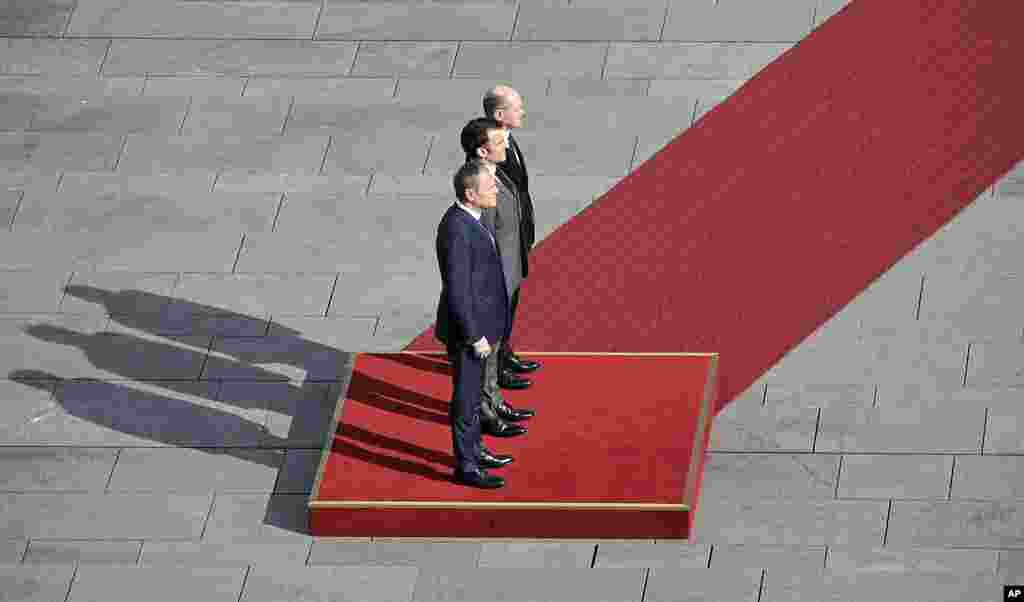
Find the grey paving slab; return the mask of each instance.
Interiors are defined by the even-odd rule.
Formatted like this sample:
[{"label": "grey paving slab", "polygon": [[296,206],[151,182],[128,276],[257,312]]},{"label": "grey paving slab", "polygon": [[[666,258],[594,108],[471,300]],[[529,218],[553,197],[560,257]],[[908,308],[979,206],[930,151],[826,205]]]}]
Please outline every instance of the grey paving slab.
[{"label": "grey paving slab", "polygon": [[0,490],[11,491],[83,490],[102,491],[106,486],[118,455],[117,449],[74,447],[60,448],[32,447],[0,447]]},{"label": "grey paving slab", "polygon": [[91,132],[0,132],[0,167],[31,167],[47,169],[107,170],[115,166],[124,142],[123,136],[111,134]]},{"label": "grey paving slab", "polygon": [[140,193],[129,192],[90,197],[77,194],[57,193],[41,196],[26,196],[13,224],[13,230],[57,232],[90,232],[101,233],[126,231],[219,233],[233,238],[240,237],[243,232],[270,232],[282,197],[279,193],[264,193],[206,192],[185,196],[150,192]]},{"label": "grey paving slab", "polygon": [[31,313],[48,312],[56,312],[63,296],[63,289],[69,282],[72,273],[65,271],[22,271],[0,271],[0,279],[4,287],[0,292],[0,311],[8,313],[13,312]]},{"label": "grey paving slab", "polygon": [[1024,394],[1024,389],[1013,387],[974,387],[938,388],[925,383],[897,386],[881,385],[877,392],[877,406],[903,407],[910,406],[937,407],[948,406],[987,408],[994,410],[1012,409],[1021,403],[1021,399]]},{"label": "grey paving slab", "polygon": [[694,534],[697,542],[708,543],[816,546],[827,545],[881,545],[888,505],[888,501],[779,500],[764,499],[760,500],[717,500],[713,503],[703,503],[695,518]]},{"label": "grey paving slab", "polygon": [[274,96],[291,96],[297,98],[317,98],[323,101],[334,99],[343,102],[366,102],[393,98],[396,84],[395,78],[359,78],[337,77],[284,78],[262,77],[249,77],[244,90],[245,97]]},{"label": "grey paving slab", "polygon": [[133,565],[137,563],[143,541],[73,540],[69,541],[38,539],[33,539],[29,544],[24,560],[24,564],[124,564]]},{"label": "grey paving slab", "polygon": [[272,314],[291,314],[324,315],[335,284],[336,274],[310,273],[186,273],[181,275],[172,293],[173,297],[169,311],[194,314],[216,314],[239,313],[254,318],[268,317]]},{"label": "grey paving slab", "polygon": [[1018,408],[995,409],[990,411],[987,417],[984,447],[985,453],[992,454],[1008,453],[1012,454],[1024,452],[1024,429],[1020,428],[1024,423],[1024,410]]},{"label": "grey paving slab", "polygon": [[320,6],[315,0],[303,1],[274,1],[255,3],[221,2],[192,2],[185,0],[162,2],[158,0],[86,0],[81,2],[71,19],[68,29],[69,35],[102,37],[147,36],[162,36],[176,38],[229,38],[233,37],[280,38],[309,38],[313,32]]},{"label": "grey paving slab", "polygon": [[647,579],[643,600],[653,602],[697,602],[707,600],[730,600],[752,602],[757,602],[761,584],[762,570],[748,570],[742,571],[693,568],[652,568]]},{"label": "grey paving slab", "polygon": [[422,173],[430,152],[433,138],[430,134],[409,130],[386,132],[338,132],[333,135],[323,166],[323,173],[341,172],[359,174],[371,173],[402,174],[417,174]]},{"label": "grey paving slab", "polygon": [[603,78],[602,67],[607,49],[607,43],[587,42],[463,42],[456,60],[453,73],[453,77],[487,77],[499,72],[504,78],[535,77],[576,77]]},{"label": "grey paving slab", "polygon": [[601,97],[614,97],[618,98],[646,96],[650,84],[650,80],[636,79],[616,79],[610,80],[586,78],[551,78],[548,95],[554,97],[588,98]]},{"label": "grey paving slab", "polygon": [[423,266],[427,269],[416,271],[396,271],[378,272],[360,271],[344,272],[340,275],[331,305],[329,316],[365,316],[377,314],[392,315],[429,312],[436,309],[437,299],[440,295],[441,283],[440,275],[436,266]]},{"label": "grey paving slab", "polygon": [[[283,459],[282,466],[273,489],[275,493],[286,494],[309,494],[312,489],[316,476],[321,455],[321,449],[292,449],[286,451]],[[306,411],[306,415],[316,415],[322,413]],[[330,416],[326,416],[326,423],[330,425]],[[321,422],[321,427],[325,423]]]},{"label": "grey paving slab", "polygon": [[396,99],[411,102],[441,104],[455,108],[465,113],[467,121],[474,116],[483,115],[482,98],[486,91],[497,84],[509,85],[515,88],[523,100],[524,108],[535,99],[541,98],[547,94],[548,82],[547,78],[529,74],[518,74],[511,78],[506,78],[505,74],[487,73],[479,77],[439,78],[405,77],[398,79]]},{"label": "grey paving slab", "polygon": [[7,35],[34,35],[42,34],[54,36],[59,36],[64,33],[68,19],[76,4],[75,0],[48,0],[42,3],[35,0],[11,0],[6,6],[4,11],[0,16],[0,34]]},{"label": "grey paving slab", "polygon": [[61,315],[8,316],[0,319],[0,347],[3,367],[7,372],[7,378],[16,373],[20,379],[27,370],[33,371],[30,375],[45,374],[44,378],[56,378],[53,375],[83,377],[95,374],[96,369],[83,354],[80,347],[69,345],[55,345],[41,337],[45,336],[62,341],[92,342],[98,341],[105,321],[101,316]]},{"label": "grey paving slab", "polygon": [[828,549],[827,568],[833,574],[863,575],[868,574],[945,574],[965,576],[982,575],[991,575],[995,573],[999,552],[995,550],[971,549],[913,548],[906,549],[880,548],[863,548],[840,546],[833,546]]},{"label": "grey paving slab", "polygon": [[369,142],[373,141],[370,134],[379,133],[382,139],[380,144],[388,144],[392,151],[399,152],[402,134],[420,133],[425,134],[445,134],[452,145],[458,147],[458,134],[467,121],[477,115],[477,111],[471,108],[426,102],[420,100],[392,99],[343,102],[321,97],[298,98],[288,121],[288,132],[329,133],[339,135],[363,135]]},{"label": "grey paving slab", "polygon": [[1024,349],[1024,344],[1017,342],[983,342],[972,345],[970,351],[970,359],[967,366],[966,385],[975,387],[1014,386],[1024,385],[1024,361],[1020,352]]},{"label": "grey paving slab", "polygon": [[42,100],[38,97],[15,90],[0,92],[0,99],[3,103],[4,110],[0,115],[0,130],[20,130],[29,129],[33,116]]},{"label": "grey paving slab", "polygon": [[536,189],[535,210],[539,210],[545,203],[553,201],[576,201],[578,210],[587,206],[610,190],[621,178],[613,176],[568,176],[549,174],[540,174],[530,179],[531,197]]},{"label": "grey paving slab", "polygon": [[247,85],[246,78],[238,77],[199,76],[193,77],[187,76],[181,77],[168,76],[164,77],[146,77],[142,94],[146,96],[163,97],[229,98],[240,97]]},{"label": "grey paving slab", "polygon": [[507,40],[511,36],[516,8],[515,0],[475,0],[471,2],[419,4],[412,4],[402,1],[390,1],[367,3],[350,0],[327,0],[317,31],[317,38],[389,40]]},{"label": "grey paving slab", "polygon": [[41,190],[56,190],[61,176],[61,170],[55,169],[36,168],[29,166],[9,166],[0,168],[0,189],[8,191]]},{"label": "grey paving slab", "polygon": [[73,274],[60,305],[60,311],[65,313],[142,314],[158,312],[170,302],[169,295],[179,276],[174,273],[155,273],[115,271],[111,272],[83,271]]},{"label": "grey paving slab", "polygon": [[[224,403],[241,407],[265,408],[267,415],[265,425],[265,444],[285,445],[291,448],[310,448],[319,452],[326,434],[324,424],[329,423],[336,406],[337,395],[329,395],[330,389],[325,385],[309,383],[300,386],[284,383],[252,382],[224,382],[218,398]],[[306,471],[308,467],[301,452],[289,449],[278,480],[277,492],[292,493],[309,487]],[[339,364],[345,365],[348,358],[338,358]]]},{"label": "grey paving slab", "polygon": [[815,447],[817,452],[896,453],[980,453],[985,411],[975,408],[931,408],[909,407],[903,408],[879,407],[864,409],[827,408],[822,410]]},{"label": "grey paving slab", "polygon": [[694,102],[694,122],[712,108],[731,95],[741,86],[745,83],[745,79],[652,79],[648,96],[674,99],[679,103]]},{"label": "grey paving slab", "polygon": [[447,197],[454,203],[454,191],[450,176],[439,174],[417,174],[413,175],[393,174],[374,174],[368,190],[369,194],[379,199],[383,199],[389,196],[408,198],[416,196],[421,196],[431,199],[441,199]]},{"label": "grey paving slab", "polygon": [[574,2],[563,0],[529,0],[521,3],[513,39],[526,41],[549,40],[565,41],[570,40],[592,41],[597,40],[658,40],[665,20],[666,0],[646,0],[625,4],[588,0]]},{"label": "grey paving slab", "polygon": [[684,41],[726,41],[766,42],[797,41],[807,34],[812,22],[815,5],[814,0],[798,0],[777,5],[772,5],[744,0],[723,0],[714,3],[698,2],[683,0],[669,0],[669,6],[662,39]]},{"label": "grey paving slab", "polygon": [[436,317],[436,310],[419,313],[411,312],[404,314],[381,316],[371,340],[367,342],[364,351],[385,352],[394,352],[401,351],[409,342],[434,324]]},{"label": "grey paving slab", "polygon": [[819,412],[812,408],[803,409],[795,408],[766,408],[759,405],[741,404],[733,402],[715,416],[714,429],[719,441],[709,447],[713,451],[773,451],[810,452],[814,443],[815,430]]},{"label": "grey paving slab", "polygon": [[357,197],[364,194],[371,182],[368,174],[354,174],[336,173],[319,175],[307,174],[249,172],[241,170],[228,170],[219,174],[214,191],[255,192],[316,193],[337,195],[345,197]]},{"label": "grey paving slab", "polygon": [[[249,339],[218,339],[211,353],[211,359],[205,364],[203,377],[213,379],[254,381],[299,379],[303,378],[307,381],[336,381],[343,377],[348,354],[341,350],[347,347],[352,350],[351,344],[343,346],[346,339],[354,334],[358,336],[373,325],[364,320],[326,321],[322,323],[328,327],[327,336],[338,337],[332,345],[309,341],[291,334],[282,334],[273,326],[268,337]],[[360,339],[353,337],[353,342]]]},{"label": "grey paving slab", "polygon": [[198,537],[210,507],[211,495],[56,493],[9,493],[0,495],[0,508],[11,520],[0,527],[2,537],[14,537],[76,539],[138,539],[152,537]]},{"label": "grey paving slab", "polygon": [[597,543],[579,542],[483,542],[479,560],[479,567],[501,568],[591,568],[596,550]]},{"label": "grey paving slab", "polygon": [[998,569],[997,573],[1000,579],[1005,583],[1019,583],[1024,577],[1024,552],[1015,550],[1005,550],[999,552]]},{"label": "grey paving slab", "polygon": [[689,108],[684,109],[673,99],[661,97],[631,96],[620,97],[600,96],[585,98],[562,96],[547,96],[531,101],[524,122],[524,132],[544,132],[550,130],[565,137],[583,135],[598,129],[616,130],[625,135],[632,134],[644,137],[651,133],[661,133],[682,121],[688,124],[691,112]]},{"label": "grey paving slab", "polygon": [[982,273],[962,274],[939,270],[929,273],[925,280],[921,299],[920,318],[924,323],[933,322],[939,327],[952,325],[975,340],[987,339],[1011,332],[1018,338],[1024,326],[1024,320],[1012,309],[1024,299],[1024,280],[1016,273]]},{"label": "grey paving slab", "polygon": [[284,131],[286,117],[289,111],[291,98],[285,97],[224,97],[207,96],[192,98],[187,117],[182,124],[182,135],[199,135],[205,132],[241,135],[268,135],[279,134]]},{"label": "grey paving slab", "polygon": [[103,65],[104,75],[200,75],[338,76],[347,74],[355,54],[356,44],[352,42],[319,42],[292,40],[243,40],[228,42],[220,40],[201,40],[184,44],[176,40],[141,40],[121,39],[112,42],[109,55]]},{"label": "grey paving slab", "polygon": [[420,571],[412,601],[417,602],[433,602],[461,600],[476,600],[481,602],[504,600],[531,600],[543,602],[571,599],[584,599],[596,602],[640,599],[643,587],[645,571],[640,569],[614,568],[597,570],[587,569],[551,569],[479,568],[465,571],[446,571],[426,570]]},{"label": "grey paving slab", "polygon": [[898,547],[972,547],[1015,548],[1020,547],[1024,541],[1024,513],[1020,512],[1020,504],[1015,501],[905,501],[897,500],[893,502],[886,541],[887,545]]},{"label": "grey paving slab", "polygon": [[264,565],[276,566],[305,564],[312,541],[294,540],[248,540],[243,539],[220,542],[210,541],[188,541],[150,540],[143,542],[139,563],[143,565],[159,566],[178,565],[207,567]]},{"label": "grey paving slab", "polygon": [[240,169],[271,172],[317,173],[321,168],[329,136],[321,135],[250,136],[245,135],[219,136],[215,134],[209,136],[205,134],[169,137],[164,136],[136,135],[129,136],[117,170],[129,173],[149,173],[187,169]]},{"label": "grey paving slab", "polygon": [[867,408],[874,406],[876,385],[870,384],[822,384],[796,385],[774,384],[768,381],[766,390],[765,405],[773,407],[778,406],[800,408]]},{"label": "grey paving slab", "polygon": [[652,157],[674,139],[678,137],[688,129],[690,124],[688,116],[685,122],[676,128],[657,133],[650,133],[638,136],[637,145],[632,158],[631,169],[634,170]]},{"label": "grey paving slab", "polygon": [[915,600],[942,602],[958,602],[966,600],[991,600],[1001,592],[1001,585],[991,577],[964,578],[959,576],[941,575],[849,575],[823,574],[766,575],[761,602],[817,601],[864,600],[889,599],[896,593],[902,597],[909,595]]},{"label": "grey paving slab", "polygon": [[12,232],[0,238],[0,261],[5,269],[48,269],[72,267],[76,269],[104,271],[111,270],[172,272],[185,271],[231,271],[241,242],[241,237],[227,236],[222,233],[170,233],[148,232],[88,233],[67,233]]},{"label": "grey paving slab", "polygon": [[351,76],[370,77],[391,77],[408,76],[431,77],[445,77],[450,74],[458,46],[458,42],[411,42],[405,41],[383,42],[365,41],[360,43],[354,64],[351,72]]},{"label": "grey paving slab", "polygon": [[[366,258],[373,257],[373,264],[383,271],[417,270],[436,260],[433,239],[371,236],[363,232],[359,237],[340,238],[310,238],[298,236],[283,236],[275,234],[254,234],[247,237],[238,258],[237,270],[241,272],[260,271],[288,271],[301,270],[307,272],[345,271],[370,265]],[[0,236],[0,246],[3,240]]]},{"label": "grey paving slab", "polygon": [[707,499],[739,498],[744,499],[777,498],[825,499],[834,497],[839,465],[839,457],[807,454],[769,454],[723,453],[714,452],[707,455],[704,467],[703,496]]},{"label": "grey paving slab", "polygon": [[91,565],[79,567],[67,602],[83,602],[97,600],[108,600],[120,597],[124,599],[146,599],[154,602],[173,601],[185,598],[208,600],[212,602],[237,601],[245,581],[246,570],[242,567],[160,567],[140,566],[136,567]]},{"label": "grey paving slab", "polygon": [[283,459],[283,453],[279,450],[266,449],[246,450],[235,449],[228,452],[214,448],[195,449],[179,448],[131,448],[122,450],[110,479],[109,491],[140,491],[193,493],[247,491],[268,491],[273,488]]},{"label": "grey paving slab", "polygon": [[146,79],[142,77],[103,77],[94,72],[77,75],[43,74],[17,75],[0,74],[0,89],[7,93],[18,93],[23,95],[38,96],[56,95],[61,96],[78,95],[96,97],[96,96],[127,97],[141,95]]},{"label": "grey paving slab", "polygon": [[269,315],[254,316],[232,313],[188,313],[195,309],[195,305],[183,304],[168,304],[165,308],[151,313],[141,313],[111,314],[108,331],[122,333],[137,330],[155,336],[178,340],[188,337],[260,337],[266,335],[269,324]]},{"label": "grey paving slab", "polygon": [[75,567],[66,565],[57,565],[53,566],[0,566],[0,588],[4,593],[5,602],[32,602],[43,600],[48,602],[52,600],[56,601],[65,600],[75,571]]},{"label": "grey paving slab", "polygon": [[70,40],[39,38],[6,38],[0,42],[0,75],[37,75],[66,76],[94,75],[98,73],[109,44],[108,40]]},{"label": "grey paving slab", "polygon": [[269,602],[282,599],[299,600],[336,600],[340,602],[370,601],[377,602],[407,602],[412,595],[417,575],[417,569],[410,567],[329,567],[325,566],[311,567],[270,567],[265,565],[254,567],[247,576],[245,588],[240,600],[248,602]]},{"label": "grey paving slab", "polygon": [[710,557],[710,568],[717,571],[733,571],[740,574],[755,570],[763,569],[770,573],[783,573],[820,570],[824,566],[826,551],[825,546],[759,545],[726,545],[714,545]]},{"label": "grey paving slab", "polygon": [[411,567],[422,569],[451,570],[469,569],[477,567],[481,557],[482,543],[470,541],[463,542],[445,541],[403,540],[391,540],[383,539],[374,541],[344,540],[316,538],[313,543],[309,560],[310,565],[324,564],[329,565]]},{"label": "grey paving slab", "polygon": [[606,78],[671,78],[694,79],[747,79],[777,57],[791,45],[786,44],[766,43],[753,44],[735,43],[681,43],[675,42],[645,43],[611,42],[604,73]]},{"label": "grey paving slab", "polygon": [[657,567],[676,568],[700,568],[707,567],[710,549],[708,544],[694,544],[687,542],[666,541],[622,542],[607,541],[599,543],[593,566],[597,568],[653,568]]},{"label": "grey paving slab", "polygon": [[[171,198],[202,194],[210,191],[217,176],[215,171],[207,169],[193,169],[174,172],[151,174],[135,174],[105,171],[66,171],[62,173],[58,191],[63,194],[97,197],[130,194],[158,194]],[[39,192],[33,196],[43,196]]]},{"label": "grey paving slab", "polygon": [[1024,456],[958,456],[953,474],[951,493],[951,499],[993,499],[1024,498]]},{"label": "grey paving slab", "polygon": [[0,540],[0,565],[10,565],[19,564],[24,556],[29,540],[26,538],[13,538],[11,539],[4,539]]},{"label": "grey paving slab", "polygon": [[122,95],[87,96],[76,95],[72,96],[49,96],[32,100],[38,106],[27,129],[36,131],[77,132],[100,132],[111,135],[151,132],[167,135],[177,131],[186,113],[187,99],[170,97],[156,98]]},{"label": "grey paving slab", "polygon": [[203,533],[203,541],[230,541],[242,538],[290,538],[294,540],[310,541],[307,534],[308,522],[306,504],[309,496],[301,495],[282,495],[235,493],[223,493],[216,495],[212,511]]},{"label": "grey paving slab", "polygon": [[948,495],[950,479],[953,471],[953,456],[921,455],[848,455],[844,456],[838,490],[838,498],[943,498]]}]

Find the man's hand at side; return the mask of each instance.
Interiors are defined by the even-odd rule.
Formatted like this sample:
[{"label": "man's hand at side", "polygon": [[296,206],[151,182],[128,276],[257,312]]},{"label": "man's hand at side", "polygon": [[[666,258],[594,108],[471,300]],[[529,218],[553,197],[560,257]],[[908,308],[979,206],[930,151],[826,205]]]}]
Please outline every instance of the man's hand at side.
[{"label": "man's hand at side", "polygon": [[486,358],[491,352],[491,348],[486,338],[487,337],[481,337],[481,339],[473,343],[473,347],[476,354],[478,358]]}]

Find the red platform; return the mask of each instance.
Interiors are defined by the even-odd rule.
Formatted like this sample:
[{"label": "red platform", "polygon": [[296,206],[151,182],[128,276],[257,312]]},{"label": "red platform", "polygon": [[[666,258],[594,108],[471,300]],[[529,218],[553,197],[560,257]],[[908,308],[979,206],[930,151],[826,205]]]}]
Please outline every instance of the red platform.
[{"label": "red platform", "polygon": [[503,392],[510,405],[532,407],[537,411],[526,435],[509,439],[485,438],[485,444],[495,452],[513,454],[515,462],[495,472],[508,480],[503,489],[487,491],[456,485],[452,480],[453,454],[447,410],[451,392],[450,368],[443,353],[358,354],[348,392],[338,403],[309,502],[310,529],[317,536],[594,538],[687,538],[696,506],[716,387],[717,354],[519,353],[544,363],[528,390]]}]

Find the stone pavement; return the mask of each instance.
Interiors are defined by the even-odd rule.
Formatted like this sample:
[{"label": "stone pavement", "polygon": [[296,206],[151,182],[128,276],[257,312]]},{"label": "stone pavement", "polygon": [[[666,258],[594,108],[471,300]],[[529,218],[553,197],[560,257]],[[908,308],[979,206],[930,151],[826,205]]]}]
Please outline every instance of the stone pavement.
[{"label": "stone pavement", "polygon": [[1020,315],[1024,168],[1008,176],[786,357],[717,418],[694,542],[313,540],[305,531],[304,507],[326,422],[347,378],[354,350],[397,350],[429,324],[439,288],[432,233],[447,203],[460,125],[480,112],[480,94],[493,83],[508,82],[523,92],[528,113],[520,138],[534,175],[539,229],[546,236],[843,5],[843,0],[575,0],[379,1],[331,0],[7,0],[0,13],[0,364],[0,599],[82,602],[92,600],[612,601],[745,600],[996,600],[1004,583],[1024,581],[1024,411],[1024,320]]}]

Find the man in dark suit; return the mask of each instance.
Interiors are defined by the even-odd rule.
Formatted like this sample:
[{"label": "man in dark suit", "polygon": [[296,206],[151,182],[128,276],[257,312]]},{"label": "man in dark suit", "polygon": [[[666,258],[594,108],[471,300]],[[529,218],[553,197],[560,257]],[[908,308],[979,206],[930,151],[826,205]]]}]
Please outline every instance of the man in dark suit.
[{"label": "man in dark suit", "polygon": [[[523,279],[529,274],[528,255],[535,241],[535,227],[534,210],[530,194],[528,176],[524,157],[510,130],[521,127],[524,113],[522,98],[513,88],[499,85],[488,91],[483,98],[484,115],[498,122],[507,133],[508,148],[507,157],[498,164],[514,183],[517,189],[520,212],[520,251]],[[522,359],[515,354],[511,334],[503,341],[499,351],[499,362],[500,368],[499,383],[503,388],[518,389],[526,388],[531,384],[531,380],[515,375],[533,372],[540,367],[539,362]],[[512,293],[511,310],[513,324],[519,300],[519,288]]]},{"label": "man in dark suit", "polygon": [[452,366],[453,392],[449,410],[455,460],[454,478],[459,483],[482,488],[497,488],[504,485],[504,479],[488,473],[485,468],[496,468],[511,462],[511,457],[494,455],[481,445],[480,409],[485,360],[493,354],[492,341],[496,347],[507,334],[509,325],[508,297],[500,257],[494,237],[480,221],[482,209],[495,207],[497,189],[494,176],[481,161],[464,164],[455,174],[453,182],[457,200],[445,213],[438,227],[436,250],[443,285],[438,306],[435,336],[445,344]]},{"label": "man in dark suit", "polygon": [[[476,118],[468,122],[461,132],[460,142],[468,160],[480,160],[496,176],[497,198],[495,207],[483,209],[481,220],[495,235],[501,259],[506,288],[510,300],[519,287],[522,277],[522,270],[520,246],[520,207],[515,185],[496,164],[506,158],[506,140],[504,131],[496,121],[486,118]],[[534,415],[533,410],[512,408],[503,400],[499,386],[499,359],[496,355],[485,363],[484,387],[481,405],[484,432],[497,436],[512,436],[526,432],[526,428],[511,423],[524,420]]]}]

